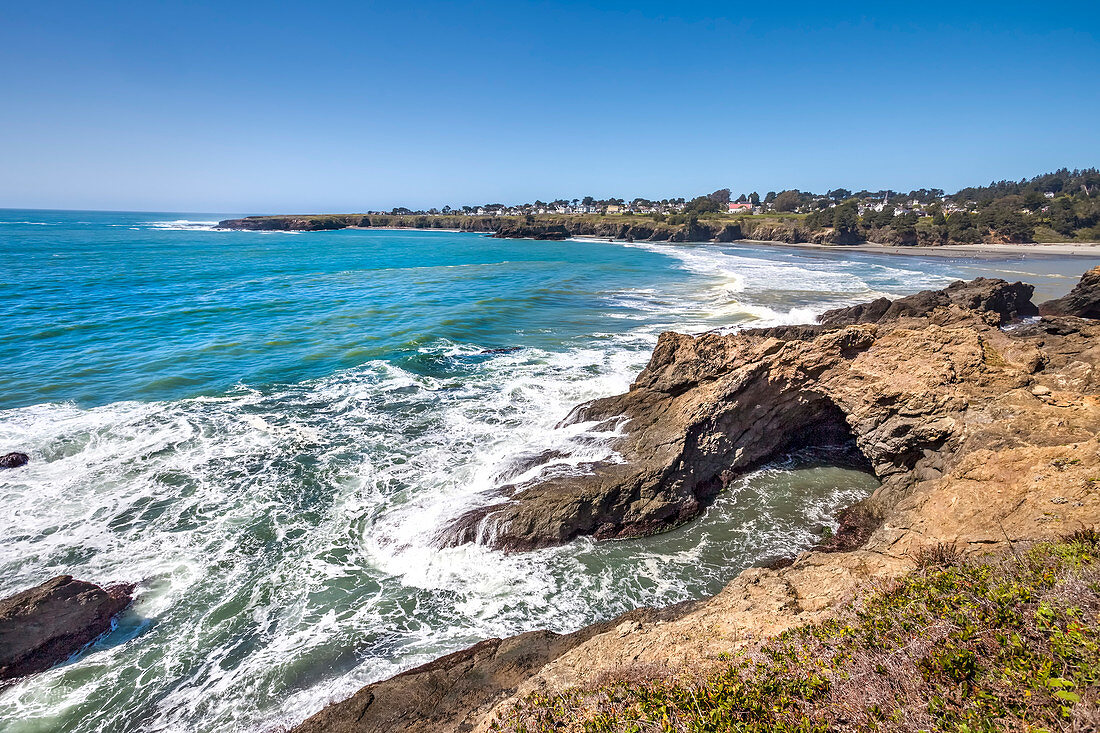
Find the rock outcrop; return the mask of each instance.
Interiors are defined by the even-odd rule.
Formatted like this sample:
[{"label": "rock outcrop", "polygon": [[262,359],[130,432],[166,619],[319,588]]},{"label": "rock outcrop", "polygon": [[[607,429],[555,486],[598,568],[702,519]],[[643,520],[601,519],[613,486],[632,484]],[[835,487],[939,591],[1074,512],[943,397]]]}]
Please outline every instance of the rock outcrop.
[{"label": "rock outcrop", "polygon": [[[626,420],[626,434],[615,447],[623,460],[590,465],[586,475],[557,477],[504,488],[501,501],[473,511],[458,520],[441,538],[446,545],[482,540],[506,550],[524,550],[565,542],[583,533],[602,539],[633,537],[664,530],[695,517],[733,477],[791,450],[853,441],[883,484],[864,508],[876,516],[922,482],[939,480],[961,457],[984,446],[991,436],[987,418],[1009,394],[1028,390],[1049,363],[1047,341],[1072,341],[1083,349],[1092,334],[1087,324],[1075,324],[1059,337],[1041,323],[1004,332],[1002,325],[1036,313],[1029,284],[980,279],[892,301],[882,300],[826,313],[818,325],[749,330],[729,335],[663,333],[649,363],[628,393],[579,406],[566,420],[612,425]],[[1081,390],[1095,387],[1091,368]],[[1035,433],[1026,439],[1047,440],[1047,436]]]},{"label": "rock outcrop", "polygon": [[0,456],[0,469],[15,468],[23,466],[29,463],[30,458],[27,454],[20,452],[11,452]]},{"label": "rock outcrop", "polygon": [[111,629],[114,617],[132,602],[133,585],[117,585],[104,588],[63,574],[37,586],[0,601],[0,680],[16,678],[43,671],[68,658]]},{"label": "rock outcrop", "polygon": [[680,617],[695,605],[688,603],[661,610],[639,609],[607,622],[592,625],[570,634],[561,635],[546,631],[529,632],[505,639],[489,639],[386,680],[366,686],[349,699],[329,706],[294,729],[294,733],[363,733],[384,732],[453,733],[470,730],[475,720],[509,695],[522,683],[550,662],[599,634],[622,628],[636,628],[642,623],[662,622]]},{"label": "rock outcrop", "polygon": [[741,573],[716,596],[666,613],[640,612],[560,638],[543,632],[480,645],[400,677],[373,685],[305,722],[301,731],[489,731],[500,714],[530,693],[549,695],[598,680],[631,679],[718,667],[728,655],[795,626],[825,619],[871,581],[907,573],[918,551],[945,542],[966,553],[1005,543],[1053,537],[1100,521],[1100,324],[1077,317],[1033,318],[1030,286],[980,279],[907,298],[834,311],[818,324],[695,336],[663,334],[649,364],[628,393],[583,404],[568,419],[608,424],[627,419],[617,448],[623,462],[594,464],[585,476],[558,476],[508,488],[506,498],[462,519],[445,535],[448,542],[486,541],[509,550],[543,546],[586,533],[602,538],[627,537],[665,529],[692,518],[732,476],[789,449],[815,445],[854,444],[883,483],[873,496],[844,514],[845,531],[825,551],[804,552],[783,567],[752,568]]},{"label": "rock outcrop", "polygon": [[1086,272],[1079,282],[1070,293],[1062,298],[1048,301],[1038,306],[1041,314],[1051,316],[1073,316],[1091,319],[1100,319],[1100,265]]}]

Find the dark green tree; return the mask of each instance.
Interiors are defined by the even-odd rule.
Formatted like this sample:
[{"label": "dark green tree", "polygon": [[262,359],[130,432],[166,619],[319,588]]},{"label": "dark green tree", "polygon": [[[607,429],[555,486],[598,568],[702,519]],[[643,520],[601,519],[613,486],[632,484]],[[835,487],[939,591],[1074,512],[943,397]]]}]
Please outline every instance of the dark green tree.
[{"label": "dark green tree", "polygon": [[837,205],[833,210],[834,216],[833,224],[837,242],[842,243],[854,243],[860,240],[859,229],[859,218],[858,207],[855,201]]},{"label": "dark green tree", "polygon": [[774,202],[775,210],[782,212],[791,212],[796,210],[802,202],[802,194],[797,190],[787,190],[776,195]]}]

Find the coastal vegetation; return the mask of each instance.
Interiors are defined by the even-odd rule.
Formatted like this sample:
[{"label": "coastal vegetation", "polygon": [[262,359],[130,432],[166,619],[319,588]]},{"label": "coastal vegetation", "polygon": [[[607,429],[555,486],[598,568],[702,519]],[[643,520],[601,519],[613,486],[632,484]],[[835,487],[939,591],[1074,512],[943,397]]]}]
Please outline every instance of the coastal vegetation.
[{"label": "coastal vegetation", "polygon": [[495,729],[531,733],[574,731],[588,733],[708,732],[945,731],[953,732],[1091,730],[1100,718],[1097,706],[1100,670],[1100,532],[1080,529],[1058,541],[1005,551],[979,559],[968,559],[949,545],[931,546],[917,556],[918,569],[909,576],[882,584],[830,620],[798,628],[715,663],[713,670],[669,678],[640,671],[632,677],[600,681],[552,695],[531,695],[495,723]]},{"label": "coastal vegetation", "polygon": [[756,191],[734,197],[729,188],[688,199],[596,199],[592,197],[514,205],[493,204],[415,211],[402,207],[386,212],[339,215],[264,216],[222,221],[221,227],[240,229],[332,230],[352,227],[446,229],[485,232],[508,238],[561,239],[583,235],[632,240],[669,241],[716,241],[755,240],[846,245],[868,242],[907,246],[930,246],[956,244],[1100,241],[1100,169],[1062,170],[1018,181],[1001,181],[948,194],[939,189],[856,191],[840,188],[819,194],[793,189],[759,195]]}]

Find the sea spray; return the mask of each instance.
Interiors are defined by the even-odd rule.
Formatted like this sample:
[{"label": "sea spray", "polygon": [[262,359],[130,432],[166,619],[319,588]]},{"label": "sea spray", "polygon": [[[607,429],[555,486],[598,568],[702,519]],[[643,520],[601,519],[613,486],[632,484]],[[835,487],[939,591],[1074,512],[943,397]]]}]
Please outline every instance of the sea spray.
[{"label": "sea spray", "polygon": [[[3,730],[261,730],[298,720],[360,686],[486,638],[541,628],[568,631],[641,605],[663,605],[716,592],[742,567],[809,548],[837,510],[871,491],[875,481],[858,471],[826,466],[774,465],[736,481],[699,520],[662,536],[602,544],[584,538],[561,548],[506,555],[475,544],[441,550],[432,538],[454,516],[499,501],[502,486],[615,458],[615,437],[624,425],[559,424],[577,403],[626,390],[663,330],[699,331],[806,321],[827,307],[942,285],[969,263],[793,252],[734,246],[501,241],[466,233],[358,231],[279,235],[206,230],[212,215],[5,212],[0,238],[21,252],[17,286],[0,303],[8,334],[0,344],[0,447],[29,451],[32,464],[0,475],[0,593],[9,594],[63,571],[98,581],[138,581],[138,601],[113,634],[72,662],[0,692]],[[540,453],[556,456],[547,466],[516,471],[523,459]]]}]

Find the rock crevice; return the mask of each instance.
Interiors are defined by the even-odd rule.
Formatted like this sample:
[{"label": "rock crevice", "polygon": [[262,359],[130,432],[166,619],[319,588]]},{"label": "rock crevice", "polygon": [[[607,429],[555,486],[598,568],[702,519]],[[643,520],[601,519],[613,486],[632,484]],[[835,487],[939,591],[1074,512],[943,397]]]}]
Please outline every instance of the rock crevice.
[{"label": "rock crevice", "polygon": [[841,513],[841,531],[827,544],[783,563],[744,570],[716,596],[663,611],[640,610],[562,637],[544,631],[482,644],[363,690],[351,699],[328,707],[304,723],[299,731],[490,731],[501,713],[530,693],[549,695],[596,681],[711,668],[750,644],[799,625],[822,620],[871,581],[909,572],[918,551],[945,542],[966,553],[1010,541],[1045,539],[1100,521],[1100,324],[1074,314],[1036,319],[1029,286],[981,279],[916,296],[827,313],[821,324],[745,331],[738,334],[662,335],[649,364],[626,394],[590,402],[573,411],[568,420],[628,421],[618,447],[625,463],[596,463],[588,476],[561,476],[509,487],[507,501],[489,505],[460,520],[447,535],[453,541],[485,541],[509,550],[541,546],[586,533],[599,537],[625,537],[667,528],[694,516],[730,476],[791,447],[852,440],[883,483],[870,499]]},{"label": "rock crevice", "polygon": [[662,334],[649,363],[627,393],[590,402],[573,411],[568,422],[627,420],[627,432],[615,447],[625,461],[596,463],[585,476],[559,476],[502,489],[504,501],[474,510],[459,519],[442,537],[443,544],[481,541],[506,550],[525,550],[565,542],[582,534],[604,539],[635,537],[671,528],[696,516],[732,478],[792,450],[853,441],[883,485],[863,508],[864,516],[880,516],[916,483],[942,475],[967,440],[971,407],[996,401],[1005,391],[1027,386],[1042,359],[1031,327],[1006,332],[1001,326],[1037,315],[1029,285],[982,278],[892,301],[882,300],[825,313],[819,325],[755,329],[732,334]]}]

